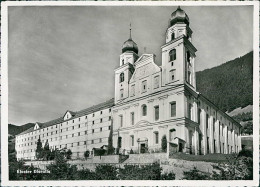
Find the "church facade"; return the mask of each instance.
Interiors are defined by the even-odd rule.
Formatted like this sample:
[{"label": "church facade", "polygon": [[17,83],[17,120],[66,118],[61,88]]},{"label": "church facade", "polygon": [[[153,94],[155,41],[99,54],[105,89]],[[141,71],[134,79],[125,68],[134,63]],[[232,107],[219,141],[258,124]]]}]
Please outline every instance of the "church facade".
[{"label": "church facade", "polygon": [[189,25],[189,18],[185,12],[179,7],[172,13],[166,33],[165,38],[165,44],[161,46],[162,54],[162,65],[158,66],[155,62],[155,55],[151,54],[146,54],[138,55],[138,47],[131,37],[131,29],[130,32],[130,37],[123,45],[119,61],[119,66],[115,71],[115,94],[114,99],[90,108],[77,112],[67,111],[64,116],[46,123],[36,123],[35,127],[24,132],[16,136],[16,142],[17,158],[35,159],[36,142],[39,137],[45,142],[48,140],[51,148],[61,148],[66,147],[72,150],[74,157],[83,157],[84,151],[107,146],[109,133],[112,130],[113,147],[119,148],[121,153],[128,154],[131,152],[140,153],[153,153],[162,151],[162,141],[166,139],[167,145],[167,154],[173,154],[177,152],[182,152],[190,154],[199,154],[220,153],[227,154],[241,151],[241,125],[225,113],[219,110],[217,106],[196,90],[196,80],[195,67],[196,49],[192,42],[192,37],[193,33]]},{"label": "church facade", "polygon": [[240,136],[240,124],[226,114],[222,112],[211,102],[196,90],[196,77],[194,69],[196,54],[196,49],[192,42],[192,31],[189,25],[189,19],[186,13],[182,9],[178,8],[171,16],[165,38],[165,44],[161,47],[162,53],[162,66],[155,65],[154,54],[144,54],[138,57],[138,48],[135,42],[130,38],[124,43],[120,60],[120,65],[115,71],[115,105],[113,108],[113,118],[115,122],[114,133],[114,144],[118,144],[128,151],[131,149],[136,152],[153,152],[160,151],[161,147],[162,137],[166,135],[168,152],[183,152],[192,154],[225,153],[237,152],[241,149]]}]

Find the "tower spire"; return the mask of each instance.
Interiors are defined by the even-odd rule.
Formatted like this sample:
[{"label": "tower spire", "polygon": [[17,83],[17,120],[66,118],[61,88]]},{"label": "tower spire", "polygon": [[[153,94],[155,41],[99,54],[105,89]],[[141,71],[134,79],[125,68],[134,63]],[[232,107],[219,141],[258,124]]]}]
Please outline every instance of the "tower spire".
[{"label": "tower spire", "polygon": [[131,29],[132,31],[131,26],[131,21],[130,23],[130,39],[132,39],[131,36]]}]

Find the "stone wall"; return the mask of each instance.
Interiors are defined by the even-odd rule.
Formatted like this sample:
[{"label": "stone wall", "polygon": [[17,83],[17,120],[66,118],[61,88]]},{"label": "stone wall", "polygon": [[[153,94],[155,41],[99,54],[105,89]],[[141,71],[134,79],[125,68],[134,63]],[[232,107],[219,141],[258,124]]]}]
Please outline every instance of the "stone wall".
[{"label": "stone wall", "polygon": [[165,153],[155,153],[151,154],[147,153],[148,154],[130,154],[128,159],[124,162],[125,164],[144,163],[144,164],[147,163],[151,163],[159,161],[163,159],[166,159],[167,158],[167,154]]},{"label": "stone wall", "polygon": [[176,159],[170,159],[166,160],[161,160],[160,164],[164,172],[168,173],[169,172],[174,172],[176,175],[176,179],[182,179],[183,177],[183,172],[185,171],[189,171],[196,167],[199,171],[212,173],[213,169],[212,165],[216,164],[217,163],[198,161],[191,161]]},{"label": "stone wall", "polygon": [[[86,160],[85,159],[69,160],[68,163],[73,165],[77,165],[77,166],[79,169],[84,168],[94,169],[97,164],[114,164],[119,163],[119,155],[108,155],[106,156],[96,156],[92,158],[90,158]],[[27,161],[26,160],[25,165],[32,165],[38,168],[42,169],[46,169],[46,166],[49,165],[55,161]]]},{"label": "stone wall", "polygon": [[[156,153],[152,154],[130,154],[128,159],[122,163],[119,163],[119,155],[98,156],[93,157],[86,160],[71,160],[67,162],[70,164],[76,165],[79,169],[86,169],[95,170],[96,166],[102,164],[110,164],[121,168],[125,166],[123,165],[130,164],[147,165],[155,162],[159,162],[162,168],[164,173],[174,172],[176,175],[176,179],[182,179],[183,177],[183,172],[192,170],[195,167],[199,170],[203,172],[208,172],[212,173],[213,169],[212,165],[216,164],[217,163],[198,161],[192,161],[176,159],[167,159],[167,154],[165,153]],[[31,165],[31,164],[41,169],[46,169],[46,166],[54,162],[52,161],[28,161],[27,160],[26,165]]]}]

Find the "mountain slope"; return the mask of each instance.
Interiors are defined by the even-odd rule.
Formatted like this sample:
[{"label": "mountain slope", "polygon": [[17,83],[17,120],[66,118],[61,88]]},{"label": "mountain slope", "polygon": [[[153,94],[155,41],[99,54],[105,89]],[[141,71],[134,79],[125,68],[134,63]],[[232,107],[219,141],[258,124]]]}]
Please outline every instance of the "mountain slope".
[{"label": "mountain slope", "polygon": [[26,124],[21,126],[17,126],[12,124],[8,124],[8,134],[11,135],[15,136],[16,135],[34,126],[36,124],[32,123],[28,123]]},{"label": "mountain slope", "polygon": [[241,57],[235,59],[213,68],[204,70],[205,71],[200,71],[196,73],[197,79],[197,89],[210,100],[218,106],[224,112],[233,110],[240,107],[245,107],[253,104],[253,53],[252,51],[247,54]]}]

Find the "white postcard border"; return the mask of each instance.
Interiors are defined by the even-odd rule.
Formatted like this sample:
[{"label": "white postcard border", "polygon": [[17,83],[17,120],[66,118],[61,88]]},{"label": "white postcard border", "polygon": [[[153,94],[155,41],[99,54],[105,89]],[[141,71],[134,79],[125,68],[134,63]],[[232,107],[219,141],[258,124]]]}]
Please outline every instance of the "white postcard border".
[{"label": "white postcard border", "polygon": [[[227,1],[210,1],[197,2],[177,1],[173,2],[165,1],[137,1],[133,2],[125,1],[117,2],[119,1],[104,1],[100,2],[88,1],[46,1],[36,2],[38,1],[22,2],[14,1],[8,2],[6,1],[1,3],[2,26],[1,31],[2,34],[1,39],[2,63],[1,71],[2,87],[1,100],[2,102],[1,113],[1,181],[3,186],[71,186],[85,186],[100,185],[104,186],[113,185],[127,185],[125,186],[134,185],[154,185],[160,185],[198,186],[228,186],[226,185],[235,186],[251,186],[259,185],[259,20],[259,1],[251,1],[241,2],[237,1],[233,2]],[[134,181],[130,180],[118,181],[94,181],[90,180],[88,181],[84,180],[78,181],[9,181],[8,176],[8,103],[8,55],[7,51],[8,47],[8,7],[11,6],[177,6],[175,5],[190,6],[229,6],[254,5],[254,30],[253,34],[254,40],[254,62],[253,71],[254,75],[253,86],[253,97],[254,101],[253,108],[253,117],[254,131],[253,142],[254,154],[253,152],[254,160],[254,179],[250,181],[236,180],[238,181],[187,181],[183,180],[163,181]]]}]

